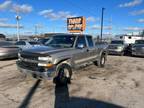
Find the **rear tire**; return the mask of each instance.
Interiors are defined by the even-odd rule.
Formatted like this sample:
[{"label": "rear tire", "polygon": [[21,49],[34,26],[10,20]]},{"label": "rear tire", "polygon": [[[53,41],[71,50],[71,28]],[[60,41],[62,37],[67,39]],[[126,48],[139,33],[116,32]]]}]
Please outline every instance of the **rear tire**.
[{"label": "rear tire", "polygon": [[95,65],[101,68],[103,68],[105,66],[106,58],[105,54],[102,54],[100,58],[100,60],[94,62]]},{"label": "rear tire", "polygon": [[59,66],[58,64],[57,71],[57,75],[54,79],[53,82],[56,84],[63,84],[61,85],[65,84],[63,85],[67,84],[70,84],[71,83],[72,71],[71,67],[67,64],[60,64]]}]

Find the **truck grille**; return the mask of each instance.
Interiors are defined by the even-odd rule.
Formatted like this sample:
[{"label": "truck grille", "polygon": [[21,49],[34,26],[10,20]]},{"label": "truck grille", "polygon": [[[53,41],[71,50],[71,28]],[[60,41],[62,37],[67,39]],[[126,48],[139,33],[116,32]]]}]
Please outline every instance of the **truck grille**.
[{"label": "truck grille", "polygon": [[19,66],[22,68],[27,69],[33,71],[44,72],[44,68],[42,67],[38,67],[38,64],[37,63],[33,63],[22,61],[18,61],[17,64]]},{"label": "truck grille", "polygon": [[108,49],[117,49],[117,46],[110,45],[109,44]]},{"label": "truck grille", "polygon": [[26,59],[33,60],[38,60],[38,56],[34,55],[27,54],[23,53],[21,53],[21,57]]}]

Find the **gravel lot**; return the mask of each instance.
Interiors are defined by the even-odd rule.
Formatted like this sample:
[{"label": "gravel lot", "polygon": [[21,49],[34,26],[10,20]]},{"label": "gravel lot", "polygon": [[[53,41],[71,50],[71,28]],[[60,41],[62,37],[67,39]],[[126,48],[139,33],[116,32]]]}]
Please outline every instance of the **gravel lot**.
[{"label": "gravel lot", "polygon": [[144,108],[144,58],[132,57],[109,56],[107,63],[105,68],[97,68],[96,66],[92,65],[85,68],[77,71],[78,72],[74,77],[71,85],[61,87],[53,85],[52,81],[42,81],[27,77],[16,70],[15,60],[10,60],[0,61],[0,107],[3,108],[60,108]]}]

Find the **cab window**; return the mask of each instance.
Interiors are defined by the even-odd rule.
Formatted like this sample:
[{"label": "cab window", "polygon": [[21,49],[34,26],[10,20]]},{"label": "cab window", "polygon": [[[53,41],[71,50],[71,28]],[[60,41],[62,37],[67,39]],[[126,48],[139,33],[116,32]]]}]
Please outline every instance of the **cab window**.
[{"label": "cab window", "polygon": [[85,48],[86,47],[87,47],[86,43],[85,36],[79,36],[77,40],[76,46],[77,48],[79,44],[83,44]]},{"label": "cab window", "polygon": [[94,44],[91,36],[87,36],[86,38],[87,38],[89,48],[90,47],[94,47]]}]

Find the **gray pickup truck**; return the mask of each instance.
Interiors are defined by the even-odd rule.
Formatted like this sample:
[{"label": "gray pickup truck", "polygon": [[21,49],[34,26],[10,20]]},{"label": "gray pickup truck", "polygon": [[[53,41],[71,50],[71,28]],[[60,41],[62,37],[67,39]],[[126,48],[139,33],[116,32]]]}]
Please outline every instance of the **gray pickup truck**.
[{"label": "gray pickup truck", "polygon": [[132,56],[140,56],[144,57],[144,40],[137,40],[136,39],[135,44],[132,45]]},{"label": "gray pickup truck", "polygon": [[126,45],[125,45],[123,40],[112,40],[108,47],[108,54],[111,54],[122,55],[120,56],[124,55],[125,49],[126,49]]},{"label": "gray pickup truck", "polygon": [[46,46],[41,46],[35,47],[28,49],[23,50],[18,54],[19,58],[17,62],[17,66],[19,70],[23,73],[32,75],[34,78],[43,79],[54,79],[54,83],[56,81],[63,83],[67,82],[69,84],[72,77],[72,74],[74,74],[75,70],[80,68],[81,67],[86,66],[91,63],[93,63],[98,66],[100,67],[104,67],[107,56],[107,51],[106,47],[100,47],[95,45],[93,39],[93,37],[89,35],[73,34],[59,34],[61,35],[56,35],[52,36],[46,44]]}]

